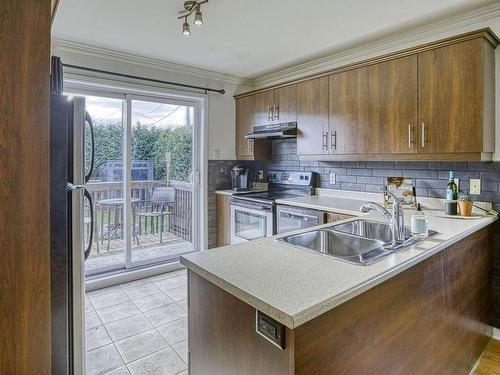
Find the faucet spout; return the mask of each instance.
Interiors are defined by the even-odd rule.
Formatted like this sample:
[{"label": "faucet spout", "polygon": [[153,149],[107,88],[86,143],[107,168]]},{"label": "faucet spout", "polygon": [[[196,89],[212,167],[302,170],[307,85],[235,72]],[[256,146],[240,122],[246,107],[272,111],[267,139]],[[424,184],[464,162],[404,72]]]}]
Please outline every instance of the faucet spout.
[{"label": "faucet spout", "polygon": [[397,196],[392,193],[388,191],[386,186],[384,186],[384,195],[389,195],[393,198],[394,202],[392,208],[392,213],[389,213],[389,211],[380,205],[374,202],[367,202],[360,207],[360,211],[365,213],[373,210],[377,211],[383,215],[390,225],[391,229],[392,239],[392,243],[395,247],[398,244],[404,243],[406,239],[405,234],[404,216],[402,203]]}]

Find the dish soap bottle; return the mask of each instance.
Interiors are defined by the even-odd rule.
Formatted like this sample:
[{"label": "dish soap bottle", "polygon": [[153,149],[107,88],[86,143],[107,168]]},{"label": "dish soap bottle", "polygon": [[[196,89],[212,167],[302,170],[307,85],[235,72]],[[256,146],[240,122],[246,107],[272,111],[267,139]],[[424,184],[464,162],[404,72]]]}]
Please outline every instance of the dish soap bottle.
[{"label": "dish soap bottle", "polygon": [[412,234],[415,239],[422,239],[428,237],[428,219],[426,214],[422,210],[420,203],[417,206],[417,211],[411,217],[411,230]]}]

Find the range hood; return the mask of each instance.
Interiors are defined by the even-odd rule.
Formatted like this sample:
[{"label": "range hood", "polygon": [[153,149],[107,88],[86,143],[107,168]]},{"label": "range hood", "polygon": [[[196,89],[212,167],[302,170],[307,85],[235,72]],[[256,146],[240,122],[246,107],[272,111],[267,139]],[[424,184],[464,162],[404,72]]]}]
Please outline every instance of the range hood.
[{"label": "range hood", "polygon": [[286,123],[281,123],[265,125],[253,126],[253,132],[246,135],[245,136],[246,139],[275,139],[296,138],[297,134],[297,122],[284,122]]}]

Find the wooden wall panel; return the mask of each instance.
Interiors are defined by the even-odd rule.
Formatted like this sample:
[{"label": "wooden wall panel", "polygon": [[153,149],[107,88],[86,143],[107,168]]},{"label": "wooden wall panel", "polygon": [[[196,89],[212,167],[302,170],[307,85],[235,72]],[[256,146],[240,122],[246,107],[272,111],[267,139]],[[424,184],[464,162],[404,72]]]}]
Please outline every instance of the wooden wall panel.
[{"label": "wooden wall panel", "polygon": [[291,331],[287,328],[286,335],[287,349],[281,350],[255,332],[255,318],[256,310],[242,301],[189,270],[188,308],[190,314],[188,319],[190,371],[190,375],[220,375],[224,374],[253,375],[259,374],[274,375],[293,375],[293,339]]},{"label": "wooden wall panel", "polygon": [[47,375],[51,373],[50,364],[50,258],[49,231],[49,81],[51,0],[1,0],[0,5],[0,245],[1,250],[0,273],[0,373],[8,375]]}]

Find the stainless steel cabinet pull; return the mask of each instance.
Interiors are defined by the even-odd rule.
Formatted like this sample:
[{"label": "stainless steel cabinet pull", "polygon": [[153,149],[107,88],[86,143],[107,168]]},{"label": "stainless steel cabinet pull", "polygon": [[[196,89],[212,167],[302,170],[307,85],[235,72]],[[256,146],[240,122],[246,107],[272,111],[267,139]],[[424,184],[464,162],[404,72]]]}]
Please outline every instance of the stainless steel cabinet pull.
[{"label": "stainless steel cabinet pull", "polygon": [[422,122],[421,127],[421,145],[423,149],[425,146],[426,139],[425,134],[425,123]]},{"label": "stainless steel cabinet pull", "polygon": [[331,145],[331,150],[336,150],[337,148],[337,133],[338,132],[335,131],[331,132],[331,137],[330,141]]},{"label": "stainless steel cabinet pull", "polygon": [[272,121],[273,119],[273,106],[269,106],[268,109],[268,121]]},{"label": "stainless steel cabinet pull", "polygon": [[322,135],[322,144],[323,150],[328,150],[328,132],[323,132]]},{"label": "stainless steel cabinet pull", "polygon": [[408,124],[408,146],[411,150],[412,140],[412,133],[411,124]]},{"label": "stainless steel cabinet pull", "polygon": [[275,103],[274,108],[274,118],[275,120],[279,120],[279,114],[280,116],[279,109],[279,105],[276,105]]}]

